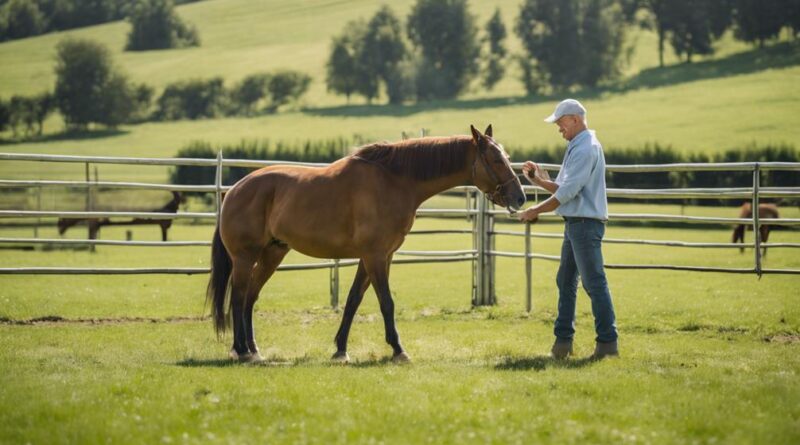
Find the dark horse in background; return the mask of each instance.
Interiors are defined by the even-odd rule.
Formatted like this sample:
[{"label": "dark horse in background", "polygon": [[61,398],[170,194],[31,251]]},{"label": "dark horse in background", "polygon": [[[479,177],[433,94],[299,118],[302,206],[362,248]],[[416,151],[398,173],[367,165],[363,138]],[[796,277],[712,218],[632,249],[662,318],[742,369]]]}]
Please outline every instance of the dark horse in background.
[{"label": "dark horse in background", "polygon": [[[59,235],[63,235],[67,229],[78,224],[87,224],[89,228],[89,239],[96,239],[99,232],[100,227],[114,225],[148,225],[150,224],[159,225],[161,229],[162,241],[167,241],[167,232],[172,224],[172,219],[135,218],[130,221],[112,221],[108,218],[59,218],[57,223]],[[182,196],[179,192],[172,191],[173,197],[171,201],[158,209],[148,210],[148,212],[169,213],[177,213],[179,206],[184,200]]]},{"label": "dark horse in background", "polygon": [[[777,206],[774,204],[764,203],[758,205],[758,214],[759,218],[779,218],[779,214]],[[734,228],[732,240],[733,243],[745,243],[745,237],[746,225],[739,225]],[[739,218],[753,218],[751,202],[744,202],[740,209]],[[759,228],[762,242],[766,243],[768,240],[771,227],[768,225],[759,224]],[[765,246],[763,249],[763,256],[766,257],[767,249]],[[744,248],[740,248],[740,252],[744,252]]]},{"label": "dark horse in background", "polygon": [[[415,139],[394,143],[379,143],[370,145],[325,167],[273,166],[257,170],[236,183],[225,196],[212,244],[212,268],[207,294],[217,334],[224,333],[232,318],[233,342],[230,357],[243,362],[262,360],[254,338],[253,309],[261,289],[291,249],[316,258],[356,258],[360,261],[346,303],[341,324],[335,339],[337,350],[331,359],[338,362],[348,362],[347,341],[352,321],[367,288],[372,285],[376,292],[385,327],[385,339],[393,350],[393,361],[404,362],[410,360],[400,343],[394,320],[394,306],[389,285],[389,270],[394,252],[400,247],[414,222],[416,211],[423,202],[438,193],[459,185],[474,185],[486,193],[493,202],[510,210],[519,209],[525,202],[524,192],[503,148],[494,140],[490,125],[484,135],[471,126],[472,136]],[[230,299],[226,314],[226,297],[229,289]]]}]

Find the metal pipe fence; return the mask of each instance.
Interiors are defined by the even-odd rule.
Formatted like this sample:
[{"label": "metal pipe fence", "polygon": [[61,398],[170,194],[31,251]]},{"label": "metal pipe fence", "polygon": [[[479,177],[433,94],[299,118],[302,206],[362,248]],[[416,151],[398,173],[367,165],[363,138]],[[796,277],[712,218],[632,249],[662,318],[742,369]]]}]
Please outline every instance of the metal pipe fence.
[{"label": "metal pipe fence", "polygon": [[[327,164],[274,161],[223,159],[220,152],[216,159],[108,157],[0,153],[0,160],[17,161],[85,163],[87,173],[85,181],[37,180],[0,180],[0,189],[61,187],[87,190],[87,211],[0,210],[0,218],[114,218],[218,220],[222,194],[231,187],[222,185],[222,168],[227,167],[262,167],[272,165],[322,166]],[[497,210],[474,186],[462,186],[451,189],[448,193],[464,194],[466,205],[464,209],[418,209],[417,217],[450,218],[465,218],[471,222],[472,229],[411,230],[414,235],[472,234],[472,249],[437,251],[399,250],[394,264],[414,264],[470,261],[472,265],[472,304],[485,305],[495,303],[495,259],[500,257],[525,259],[526,292],[526,310],[532,310],[533,259],[559,261],[560,257],[533,252],[535,238],[562,239],[560,234],[532,232],[530,224],[525,224],[524,231],[495,230],[496,222],[512,219],[505,210]],[[759,218],[757,210],[751,218],[731,218],[641,213],[613,213],[609,215],[610,222],[624,221],[690,224],[752,225],[755,241],[743,244],[606,238],[604,242],[614,244],[634,244],[667,247],[700,248],[749,248],[754,250],[754,267],[736,268],[662,264],[605,264],[608,269],[648,269],[702,272],[771,274],[800,274],[800,270],[763,268],[761,254],[761,248],[799,248],[800,243],[762,243],[759,228],[766,225],[800,226],[800,218]],[[637,199],[750,199],[755,210],[761,198],[800,198],[800,187],[760,187],[761,172],[777,170],[800,171],[800,163],[776,162],[754,163],[727,163],[643,165],[608,165],[606,171],[623,173],[709,171],[753,171],[753,187],[654,189],[607,189],[609,197]],[[148,212],[95,211],[91,192],[99,189],[157,190],[214,193],[215,199],[214,212],[186,212],[172,213]],[[214,184],[179,185],[132,182],[91,181],[88,174],[90,164],[110,164],[172,166],[202,166],[216,168]],[[11,267],[0,268],[0,274],[86,275],[91,274],[206,274],[210,268],[196,267],[145,268]],[[0,238],[2,244],[35,244],[58,245],[168,247],[209,246],[211,241],[130,241],[75,239]],[[338,306],[339,268],[355,266],[359,260],[343,259],[313,263],[281,265],[278,270],[304,270],[327,269],[331,271],[331,306]],[[525,238],[524,252],[504,252],[495,249],[496,236],[520,236]],[[544,189],[533,186],[524,186],[525,192],[548,194]],[[556,215],[548,214],[540,216],[541,221],[561,221]],[[558,170],[561,166],[553,164],[539,164],[547,170]],[[518,171],[523,164],[517,162],[514,166]]]}]

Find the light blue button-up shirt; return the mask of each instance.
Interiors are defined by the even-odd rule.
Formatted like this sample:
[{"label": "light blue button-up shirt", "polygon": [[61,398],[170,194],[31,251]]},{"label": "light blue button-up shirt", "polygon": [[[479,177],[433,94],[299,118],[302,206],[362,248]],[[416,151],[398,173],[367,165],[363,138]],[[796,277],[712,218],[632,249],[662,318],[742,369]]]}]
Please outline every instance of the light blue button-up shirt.
[{"label": "light blue button-up shirt", "polygon": [[608,212],[605,176],[605,161],[602,147],[593,130],[584,130],[573,138],[568,145],[562,165],[555,182],[559,186],[554,195],[561,205],[554,212],[563,217],[582,217],[598,219],[604,221],[608,221]]}]

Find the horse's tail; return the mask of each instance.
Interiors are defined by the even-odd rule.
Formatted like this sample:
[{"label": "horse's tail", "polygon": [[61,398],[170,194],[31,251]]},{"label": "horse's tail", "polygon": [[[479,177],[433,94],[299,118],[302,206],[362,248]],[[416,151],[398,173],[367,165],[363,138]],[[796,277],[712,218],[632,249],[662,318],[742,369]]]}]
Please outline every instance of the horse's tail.
[{"label": "horse's tail", "polygon": [[232,263],[231,258],[222,242],[218,225],[214,234],[212,243],[211,270],[209,282],[207,288],[207,301],[211,307],[211,313],[216,331],[218,336],[224,333],[229,325],[230,313],[226,314],[225,307],[226,298],[228,293],[228,286],[232,268]]}]

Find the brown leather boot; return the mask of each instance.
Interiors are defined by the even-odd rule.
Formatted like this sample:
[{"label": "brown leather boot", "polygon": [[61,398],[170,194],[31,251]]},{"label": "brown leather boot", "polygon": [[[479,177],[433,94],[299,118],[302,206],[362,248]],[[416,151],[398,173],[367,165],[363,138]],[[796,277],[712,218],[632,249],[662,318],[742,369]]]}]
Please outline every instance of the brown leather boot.
[{"label": "brown leather boot", "polygon": [[573,343],[571,339],[569,340],[559,339],[557,338],[554,343],[551,349],[551,356],[558,360],[562,360],[573,354]]},{"label": "brown leather boot", "polygon": [[617,340],[609,343],[597,342],[596,347],[594,352],[590,358],[594,360],[599,360],[608,357],[619,357],[618,346]]}]

